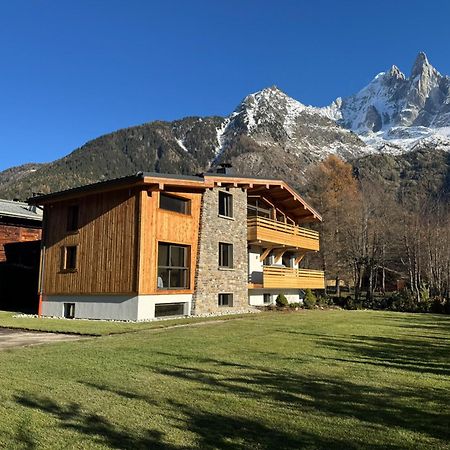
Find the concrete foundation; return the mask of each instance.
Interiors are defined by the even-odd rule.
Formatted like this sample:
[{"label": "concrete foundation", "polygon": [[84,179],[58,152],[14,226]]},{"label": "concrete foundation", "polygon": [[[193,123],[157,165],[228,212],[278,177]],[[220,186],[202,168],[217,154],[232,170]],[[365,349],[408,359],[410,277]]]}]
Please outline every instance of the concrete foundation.
[{"label": "concrete foundation", "polygon": [[131,296],[121,295],[87,296],[45,296],[42,305],[42,312],[43,316],[59,317],[64,317],[64,303],[73,303],[75,306],[74,313],[74,318],[83,319],[121,320],[130,321],[150,320],[155,318],[155,306],[162,304],[183,304],[183,315],[189,315],[191,307],[192,298],[192,294],[178,294],[176,295],[147,295]]}]

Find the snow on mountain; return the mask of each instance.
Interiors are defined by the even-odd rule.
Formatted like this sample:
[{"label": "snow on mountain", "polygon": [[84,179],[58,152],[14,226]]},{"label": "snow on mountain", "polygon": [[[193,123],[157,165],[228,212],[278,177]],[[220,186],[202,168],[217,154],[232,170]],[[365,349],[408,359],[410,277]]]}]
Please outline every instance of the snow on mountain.
[{"label": "snow on mountain", "polygon": [[244,135],[252,139],[255,143],[264,148],[280,148],[292,154],[301,155],[309,161],[320,159],[331,153],[347,157],[357,156],[364,153],[363,149],[366,145],[353,133],[336,122],[339,101],[328,108],[324,109],[307,106],[292,98],[276,87],[273,86],[247,96],[227,119],[222,128],[218,133],[218,147],[221,153],[232,146],[240,136]]},{"label": "snow on mountain", "polygon": [[278,145],[290,153],[309,153],[311,158],[321,158],[333,152],[344,157],[359,156],[363,154],[383,152],[397,154],[425,145],[440,148],[450,149],[450,77],[441,75],[429,62],[424,53],[419,53],[408,78],[395,64],[386,72],[381,72],[365,87],[356,94],[346,98],[338,98],[327,107],[316,107],[304,105],[273,86],[247,96],[227,119],[218,133],[218,154],[222,154],[238,135],[245,134],[264,146]]},{"label": "snow on mountain", "polygon": [[438,143],[442,147],[446,147],[450,133],[450,77],[441,75],[429,62],[424,53],[419,53],[408,78],[394,65],[389,71],[378,74],[365,88],[356,94],[342,100],[338,99],[341,104],[336,119],[341,125],[357,133],[360,137],[369,147],[373,147],[379,151],[391,151],[395,153],[400,153],[410,150],[420,144]]}]

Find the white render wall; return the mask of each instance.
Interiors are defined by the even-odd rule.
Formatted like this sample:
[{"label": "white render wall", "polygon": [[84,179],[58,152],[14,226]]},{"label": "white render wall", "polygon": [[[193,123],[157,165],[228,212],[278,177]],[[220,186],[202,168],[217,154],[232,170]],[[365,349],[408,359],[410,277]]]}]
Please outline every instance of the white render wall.
[{"label": "white render wall", "polygon": [[290,303],[301,303],[302,301],[299,296],[301,290],[295,289],[250,289],[249,292],[249,304],[253,306],[262,306],[268,304],[264,304],[263,297],[264,294],[271,294],[271,303],[274,304],[276,299],[279,294],[284,294],[289,302]]},{"label": "white render wall", "polygon": [[145,295],[135,296],[113,295],[91,296],[87,295],[73,296],[68,295],[62,296],[44,296],[42,307],[42,316],[63,317],[64,311],[64,303],[75,303],[75,318],[86,319],[120,320],[129,321],[150,320],[155,318],[155,305],[167,303],[184,303],[184,315],[189,315],[191,306],[192,298],[191,294],[171,294],[167,295]]}]

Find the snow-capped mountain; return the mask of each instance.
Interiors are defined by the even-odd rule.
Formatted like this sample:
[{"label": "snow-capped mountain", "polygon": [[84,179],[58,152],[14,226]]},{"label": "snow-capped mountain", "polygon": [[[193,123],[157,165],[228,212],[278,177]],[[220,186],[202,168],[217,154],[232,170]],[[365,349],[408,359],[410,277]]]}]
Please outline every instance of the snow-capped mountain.
[{"label": "snow-capped mountain", "polygon": [[331,105],[321,108],[305,105],[290,97],[274,86],[249,95],[242,101],[222,126],[218,136],[218,154],[222,155],[236,137],[245,134],[264,147],[280,146],[288,152],[302,155],[311,160],[333,153],[348,158],[379,152],[398,154],[419,147],[450,149],[450,77],[441,75],[429,62],[424,53],[419,53],[413,65],[410,76],[406,77],[396,66],[379,74],[365,87],[355,95],[345,98],[337,98]]},{"label": "snow-capped mountain", "polygon": [[[428,145],[450,147],[450,77],[441,75],[429,62],[424,53],[419,53],[413,65],[410,76],[406,77],[395,65],[390,70],[379,74],[364,88],[356,94],[347,98],[336,100],[333,105],[334,119],[344,127],[357,133],[370,146],[384,152],[388,151],[403,152],[422,145]],[[330,109],[326,108],[324,112]]]},{"label": "snow-capped mountain", "polygon": [[365,145],[354,133],[344,128],[325,112],[318,108],[307,106],[290,97],[276,87],[273,86],[247,96],[227,119],[219,137],[220,146],[219,157],[226,150],[230,148],[235,140],[241,135],[245,135],[264,148],[278,147],[289,153],[311,160],[315,160],[332,153],[337,154],[345,158],[354,157],[363,153]]},{"label": "snow-capped mountain", "polygon": [[[174,173],[196,174],[222,162],[231,162],[237,173],[252,175],[284,178],[294,185],[301,186],[307,169],[330,154],[336,154],[356,164],[365,157],[379,160],[387,155],[395,159],[392,163],[400,172],[404,159],[407,166],[414,153],[426,154],[427,161],[440,154],[440,161],[446,161],[442,154],[450,150],[450,77],[442,75],[429,63],[425,54],[419,53],[408,78],[395,66],[386,72],[378,74],[368,85],[356,94],[346,98],[339,98],[327,107],[306,106],[273,86],[245,97],[228,117],[189,117],[171,122],[156,121],[110,133],[93,140],[59,160],[40,166],[32,173],[24,166],[0,173],[0,196],[7,198],[25,198],[35,192],[48,192],[124,175],[140,170]],[[390,177],[396,180],[400,176],[391,173]],[[10,172],[16,174],[14,178],[9,177]]]}]

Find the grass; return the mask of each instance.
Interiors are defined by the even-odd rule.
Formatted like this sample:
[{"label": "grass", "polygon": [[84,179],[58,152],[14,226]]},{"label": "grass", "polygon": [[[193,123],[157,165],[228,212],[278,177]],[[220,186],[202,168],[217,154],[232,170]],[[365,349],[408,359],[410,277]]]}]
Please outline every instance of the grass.
[{"label": "grass", "polygon": [[273,313],[193,327],[151,330],[0,352],[0,448],[52,449],[57,448],[98,449],[183,449],[206,448],[235,449],[439,449],[450,448],[450,317],[369,311],[313,311],[288,314]]},{"label": "grass", "polygon": [[97,320],[73,320],[53,318],[22,317],[17,313],[0,311],[0,328],[9,328],[36,331],[54,332],[94,336],[103,336],[112,334],[129,333],[129,332],[170,327],[176,325],[183,325],[204,322],[230,320],[247,316],[247,314],[226,315],[217,317],[195,317],[163,320],[146,322],[117,322]]}]

